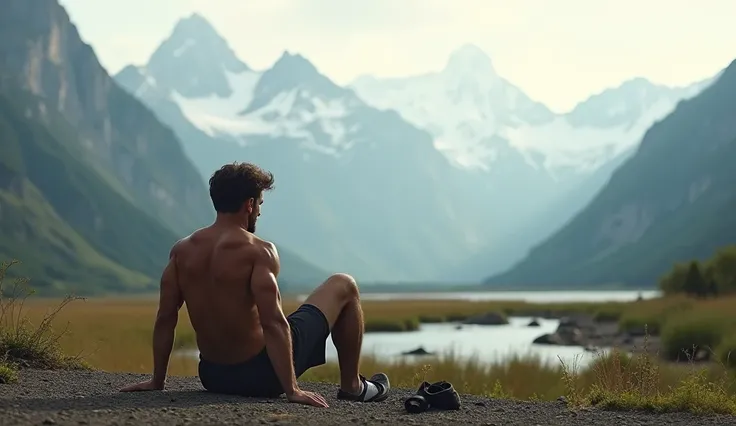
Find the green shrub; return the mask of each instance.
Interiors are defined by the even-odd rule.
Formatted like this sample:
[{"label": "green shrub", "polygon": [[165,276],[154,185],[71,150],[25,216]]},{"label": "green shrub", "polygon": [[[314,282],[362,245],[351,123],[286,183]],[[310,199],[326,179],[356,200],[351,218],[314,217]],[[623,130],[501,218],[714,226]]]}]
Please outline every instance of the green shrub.
[{"label": "green shrub", "polygon": [[447,321],[450,322],[461,322],[466,320],[469,316],[470,315],[457,313],[453,313],[448,315],[447,316]]},{"label": "green shrub", "polygon": [[686,277],[688,272],[689,264],[685,262],[679,262],[674,264],[670,270],[660,278],[659,285],[660,290],[666,295],[684,293]]},{"label": "green shrub", "polygon": [[720,343],[716,349],[716,354],[718,358],[718,361],[728,368],[736,368],[736,334],[729,334],[726,338],[722,339]]},{"label": "green shrub", "polygon": [[731,294],[736,292],[736,245],[731,245],[721,248],[706,264],[706,275],[716,283],[716,289],[719,294]]},{"label": "green shrub", "polygon": [[664,318],[661,313],[648,314],[634,313],[632,314],[623,314],[619,320],[619,326],[620,330],[634,335],[644,335],[645,332],[652,336],[656,336],[660,334],[661,329]]},{"label": "green shrub", "polygon": [[59,333],[54,332],[52,327],[53,321],[58,314],[66,305],[79,298],[70,296],[63,299],[61,303],[53,310],[45,315],[37,325],[32,324],[24,312],[24,304],[27,298],[35,293],[28,284],[29,280],[25,278],[17,278],[9,285],[4,284],[7,272],[11,267],[20,262],[15,261],[1,263],[0,268],[0,354],[2,354],[6,373],[8,368],[27,367],[42,369],[88,369],[89,365],[77,356],[68,356],[63,353],[59,344],[59,339],[65,334],[66,330]]},{"label": "green shrub", "polygon": [[721,343],[727,327],[722,318],[706,316],[687,316],[668,321],[662,331],[662,355],[669,360],[686,360],[694,358],[699,350],[712,351]]},{"label": "green shrub", "polygon": [[405,331],[415,331],[419,330],[420,326],[420,321],[416,318],[408,318],[403,321]]},{"label": "green shrub", "polygon": [[419,322],[428,324],[433,323],[442,323],[446,322],[446,318],[442,316],[422,315],[423,316],[419,316]]},{"label": "green shrub", "polygon": [[620,320],[622,316],[622,310],[619,308],[605,308],[596,311],[593,315],[593,320],[597,322],[612,322]]},{"label": "green shrub", "polygon": [[378,320],[367,320],[364,325],[364,330],[366,333],[373,332],[400,332],[415,331],[419,329],[419,320],[416,318],[411,318],[409,319],[404,319],[390,320],[384,319]]},{"label": "green shrub", "polygon": [[589,398],[590,404],[604,410],[621,411],[643,410],[656,413],[677,412],[690,412],[696,414],[725,414],[732,415],[736,414],[736,401],[723,384],[712,382],[707,377],[704,370],[691,373],[667,392],[655,392],[643,394],[636,389],[620,392],[612,392],[604,388],[594,387],[591,391]]},{"label": "green shrub", "polygon": [[14,365],[4,361],[0,361],[0,384],[7,384],[14,383],[17,379],[17,370]]}]

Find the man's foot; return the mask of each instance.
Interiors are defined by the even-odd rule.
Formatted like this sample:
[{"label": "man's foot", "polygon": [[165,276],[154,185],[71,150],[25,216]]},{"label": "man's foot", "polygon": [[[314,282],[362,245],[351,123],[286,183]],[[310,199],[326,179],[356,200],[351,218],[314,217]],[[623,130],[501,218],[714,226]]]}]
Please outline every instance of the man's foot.
[{"label": "man's foot", "polygon": [[388,396],[390,385],[389,379],[385,373],[376,373],[368,380],[363,375],[359,375],[361,387],[357,393],[348,392],[341,389],[338,391],[337,398],[342,400],[346,400],[360,402],[379,402],[385,400]]}]

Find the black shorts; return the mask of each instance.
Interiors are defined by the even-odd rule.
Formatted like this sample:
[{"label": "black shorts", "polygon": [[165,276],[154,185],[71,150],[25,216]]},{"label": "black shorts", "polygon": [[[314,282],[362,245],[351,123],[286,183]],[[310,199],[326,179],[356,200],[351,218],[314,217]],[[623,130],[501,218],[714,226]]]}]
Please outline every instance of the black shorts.
[{"label": "black shorts", "polygon": [[[284,393],[283,389],[270,361],[266,348],[247,361],[239,364],[229,365],[216,364],[200,358],[199,367],[199,378],[204,388],[209,391],[217,393],[232,394],[255,397],[277,397]],[[330,333],[329,324],[325,316],[316,306],[309,304],[303,304],[294,312],[286,317],[291,329],[293,357],[295,372],[297,378],[310,368],[324,364],[325,360],[326,340]]]}]

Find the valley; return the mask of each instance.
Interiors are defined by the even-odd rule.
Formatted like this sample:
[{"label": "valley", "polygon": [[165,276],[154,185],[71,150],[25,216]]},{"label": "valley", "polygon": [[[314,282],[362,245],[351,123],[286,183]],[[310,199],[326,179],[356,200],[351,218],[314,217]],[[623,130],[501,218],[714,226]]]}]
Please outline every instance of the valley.
[{"label": "valley", "polygon": [[[10,41],[1,44],[3,94],[11,101],[6,109],[5,150],[21,153],[4,158],[4,211],[17,213],[19,204],[47,204],[76,245],[60,243],[49,232],[21,233],[11,229],[40,229],[30,216],[13,213],[0,255],[25,261],[26,271],[51,293],[71,290],[96,293],[76,271],[76,258],[94,258],[94,280],[117,282],[102,290],[120,293],[152,290],[171,243],[213,219],[205,183],[213,171],[229,161],[252,161],[275,173],[277,189],[268,195],[258,233],[281,247],[285,292],[297,292],[313,287],[334,272],[348,272],[370,288],[380,285],[447,290],[466,288],[569,289],[652,288],[673,262],[709,255],[721,243],[674,249],[625,273],[619,268],[580,265],[589,261],[563,255],[581,241],[569,238],[550,249],[561,255],[537,262],[538,253],[585,218],[618,181],[635,182],[640,171],[627,171],[645,155],[642,146],[690,105],[700,105],[712,86],[728,84],[726,71],[682,87],[669,87],[636,77],[589,97],[565,114],[554,113],[497,72],[490,56],[472,44],[457,47],[440,71],[386,80],[364,74],[343,87],[335,83],[304,55],[286,51],[267,69],[255,69],[237,55],[208,19],[196,13],[179,20],[143,66],[128,66],[110,77],[60,5],[44,18],[19,2],[2,30]],[[631,247],[648,238],[667,245],[662,236],[648,236],[648,221],[662,208],[620,203],[603,221],[636,228],[624,236],[611,228],[600,238],[619,241],[599,249],[596,260],[616,265],[620,259],[647,258]],[[25,171],[38,153],[17,146],[27,132],[45,132],[38,149],[54,151],[49,168],[61,163],[77,172]],[[690,190],[707,194],[696,202],[713,203],[713,212],[728,204],[728,194],[707,195],[716,178],[703,172],[694,165]],[[22,50],[23,38],[40,40],[38,49]],[[55,195],[53,183],[71,190],[68,200]],[[707,108],[728,108],[724,103],[696,108],[695,116],[709,113]],[[719,140],[728,140],[729,127],[716,125]],[[661,166],[649,179],[669,179]],[[17,25],[23,20],[37,22],[32,31]],[[79,78],[90,75],[95,84],[79,85]],[[667,201],[673,210],[681,205],[675,196]],[[41,265],[44,258],[57,259],[54,267]],[[42,71],[24,73],[31,65]],[[637,223],[637,211],[646,217]]]},{"label": "valley", "polygon": [[[163,122],[171,126],[204,177],[220,164],[230,161],[253,161],[275,172],[278,189],[270,195],[262,232],[269,238],[302,254],[309,262],[327,270],[348,271],[363,282],[412,282],[437,281],[452,284],[476,283],[517,263],[533,248],[586,206],[617,167],[635,151],[649,126],[668,115],[680,101],[696,95],[713,80],[707,79],[682,88],[665,87],[638,77],[585,100],[568,114],[556,115],[495,72],[490,57],[472,45],[458,47],[442,72],[382,81],[365,75],[344,88],[335,84],[304,56],[285,51],[270,69],[255,70],[237,56],[213,26],[202,15],[195,14],[180,20],[143,67],[127,66],[114,77],[119,83],[152,109]],[[185,68],[190,78],[168,76]]]}]

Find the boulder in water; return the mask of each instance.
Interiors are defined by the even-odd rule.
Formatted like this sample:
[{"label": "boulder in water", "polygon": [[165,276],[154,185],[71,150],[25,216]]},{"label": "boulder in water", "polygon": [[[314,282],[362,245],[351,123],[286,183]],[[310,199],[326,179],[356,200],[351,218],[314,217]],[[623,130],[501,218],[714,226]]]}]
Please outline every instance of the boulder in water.
[{"label": "boulder in water", "polygon": [[418,355],[422,356],[429,355],[433,355],[433,353],[428,351],[421,346],[411,351],[409,351],[403,352],[402,355]]},{"label": "boulder in water", "polygon": [[533,340],[533,344],[541,344],[556,345],[560,344],[560,341],[558,336],[554,333],[549,333],[551,334],[545,334],[538,337]]}]

